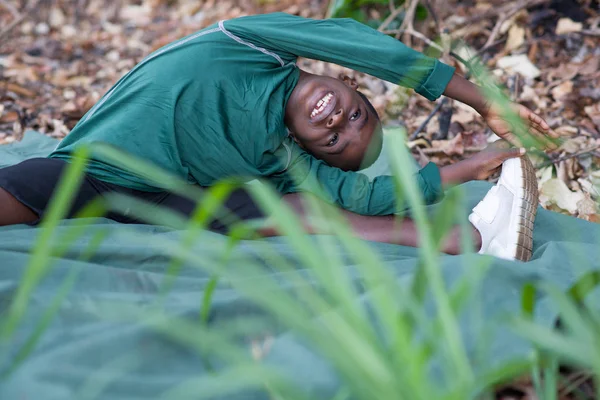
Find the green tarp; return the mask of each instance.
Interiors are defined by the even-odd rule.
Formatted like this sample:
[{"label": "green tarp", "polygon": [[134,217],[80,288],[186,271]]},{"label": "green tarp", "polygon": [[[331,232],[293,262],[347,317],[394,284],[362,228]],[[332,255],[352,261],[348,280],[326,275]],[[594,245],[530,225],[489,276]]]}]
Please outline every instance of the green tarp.
[{"label": "green tarp", "polygon": [[[206,365],[202,359],[172,339],[132,319],[106,318],[106,304],[148,306],[159,298],[170,258],[156,243],[179,239],[185,233],[162,227],[138,225],[121,225],[105,219],[93,220],[60,258],[52,258],[52,269],[41,281],[30,297],[28,310],[10,340],[2,342],[0,350],[0,371],[4,372],[10,367],[59,291],[65,279],[74,275],[74,283],[46,330],[28,356],[17,369],[0,382],[0,399],[81,399],[88,395],[105,400],[157,398],[168,389],[206,372]],[[524,283],[536,279],[548,280],[563,288],[569,287],[582,273],[599,267],[598,247],[600,232],[598,225],[539,209],[535,226],[534,253],[532,262],[522,263],[488,259],[490,263],[479,290],[467,304],[461,314],[461,332],[476,370],[483,370],[511,357],[531,352],[530,346],[505,326],[505,316],[520,312],[520,292]],[[294,333],[274,324],[271,333],[274,339],[265,361],[279,366],[305,389],[311,398],[332,398],[339,384],[335,373],[323,357]],[[0,311],[5,315],[19,284],[40,229],[22,225],[0,228]],[[169,315],[197,318],[203,294],[211,278],[211,274],[184,264],[163,303]],[[250,259],[261,261],[265,275],[273,276],[283,288],[293,285],[286,276],[260,254],[265,242],[283,258],[298,265],[298,256],[284,238],[271,238],[261,242],[243,241],[228,261],[231,265]],[[210,318],[211,323],[224,322],[245,315],[261,315],[261,310],[223,282],[215,288]],[[399,282],[410,282],[416,268],[417,250],[409,247],[371,243],[373,247]],[[47,154],[57,143],[53,140],[29,131],[22,142],[0,147],[0,166],[6,166],[27,158]],[[450,286],[466,275],[478,273],[481,266],[472,261],[484,255],[442,256],[442,274]],[[194,252],[207,258],[217,257],[227,243],[227,238],[207,231],[194,245]],[[540,293],[537,300],[535,319],[548,327],[553,323],[556,313],[552,301]],[[357,282],[357,302],[369,302],[369,293],[361,293],[358,275],[353,267],[352,256],[339,246],[328,250],[338,252],[348,261],[347,273]],[[471,208],[491,186],[483,181],[465,185]],[[269,399],[268,393],[249,392],[225,398]],[[77,221],[63,221],[54,237],[61,238]],[[104,239],[93,254],[89,255],[88,249],[100,231]],[[476,324],[470,316],[480,309],[485,317],[486,325]],[[124,230],[150,235],[151,241],[124,235]],[[488,338],[483,356],[476,357],[483,337]]]}]

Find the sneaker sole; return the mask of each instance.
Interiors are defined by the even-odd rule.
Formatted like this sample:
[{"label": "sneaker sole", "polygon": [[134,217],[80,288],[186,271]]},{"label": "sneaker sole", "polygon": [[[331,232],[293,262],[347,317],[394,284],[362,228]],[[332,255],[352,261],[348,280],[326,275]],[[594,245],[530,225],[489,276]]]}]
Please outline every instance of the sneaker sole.
[{"label": "sneaker sole", "polygon": [[521,201],[517,236],[515,254],[515,259],[526,262],[531,259],[533,247],[533,235],[534,223],[537,211],[539,200],[538,186],[534,168],[531,162],[527,156],[520,157],[521,173],[521,189],[522,197],[519,196]]}]

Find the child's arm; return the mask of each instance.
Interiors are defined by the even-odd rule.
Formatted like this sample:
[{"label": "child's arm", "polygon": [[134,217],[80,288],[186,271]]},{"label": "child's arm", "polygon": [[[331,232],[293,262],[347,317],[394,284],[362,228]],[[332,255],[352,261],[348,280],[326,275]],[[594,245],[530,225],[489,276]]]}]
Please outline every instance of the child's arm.
[{"label": "child's arm", "polygon": [[430,100],[434,100],[441,95],[454,73],[454,68],[440,62],[408,47],[399,41],[352,19],[337,19],[315,20],[282,13],[275,13],[238,18],[222,22],[222,29],[244,40],[274,53],[285,63],[295,62],[297,57],[305,57],[330,62],[372,75],[390,82],[411,88]]},{"label": "child's arm", "polygon": [[[279,174],[269,177],[280,193],[309,192],[317,195],[321,194],[323,199],[336,204],[349,211],[364,215],[388,215],[401,211],[396,202],[394,176],[379,176],[370,181],[366,175],[358,172],[344,171],[331,166],[307,153],[291,142],[292,153],[292,161],[285,173]],[[521,156],[525,153],[524,149],[507,147],[507,142],[499,141],[469,158],[448,166],[439,168],[433,163],[428,164],[414,175],[418,186],[422,193],[425,204],[431,204],[441,199],[445,188],[473,180],[484,180],[497,171],[504,161],[510,158]]]},{"label": "child's arm", "polygon": [[[269,176],[269,180],[275,185],[278,192],[283,194],[299,192],[309,192],[319,196],[324,200],[338,205],[347,210],[358,214],[369,215],[389,215],[401,210],[396,203],[396,198],[394,176],[379,176],[371,180],[365,175],[359,172],[346,171],[333,167],[309,154],[289,139],[287,146],[291,152],[289,156],[290,161],[285,172]],[[439,169],[434,163],[430,163],[413,175],[422,194],[425,204],[431,204],[443,198],[443,187]],[[284,160],[288,155],[283,151],[280,155]]]},{"label": "child's arm", "polygon": [[[513,129],[501,114],[500,109],[497,105],[489,101],[484,97],[480,88],[476,85],[459,75],[455,74],[454,75],[444,90],[444,95],[459,101],[470,106],[478,112],[484,119],[490,128],[500,137],[516,145],[521,145],[521,141],[514,135]],[[513,104],[514,109],[527,126],[529,133],[550,147],[556,147],[545,139],[546,135],[556,139],[560,136],[548,127],[550,126],[543,119],[524,106],[517,104]]]},{"label": "child's arm", "polygon": [[474,180],[485,180],[499,169],[503,162],[508,159],[521,156],[525,154],[525,149],[521,148],[508,148],[505,146],[506,142],[496,142],[489,146],[485,150],[478,153],[467,159],[463,160],[451,165],[440,168],[440,173],[442,184],[444,188]]},{"label": "child's arm", "polygon": [[[429,57],[406,46],[399,41],[352,19],[336,19],[314,20],[281,13],[274,13],[234,19],[223,23],[223,29],[243,39],[277,54],[283,62],[294,62],[298,56],[327,61],[369,74],[393,83],[414,89],[418,93],[431,100],[435,100],[442,94],[471,106],[480,113],[493,131],[499,136],[519,146],[519,141],[515,136],[512,128],[501,114],[499,107],[486,101],[479,87],[454,72],[454,68]],[[515,104],[514,108],[528,126],[530,132],[543,141],[546,134],[554,138],[558,137],[541,118],[523,106]],[[551,143],[547,143],[549,147],[553,147]]]}]

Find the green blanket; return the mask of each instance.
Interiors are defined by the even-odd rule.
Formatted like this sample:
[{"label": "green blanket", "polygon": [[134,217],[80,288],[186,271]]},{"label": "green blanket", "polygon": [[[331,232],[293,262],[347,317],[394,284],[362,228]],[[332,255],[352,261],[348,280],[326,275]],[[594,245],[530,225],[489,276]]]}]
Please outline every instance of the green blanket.
[{"label": "green blanket", "polygon": [[[124,226],[105,219],[92,220],[82,236],[77,238],[60,257],[52,259],[53,267],[29,297],[29,308],[10,339],[0,342],[0,370],[5,371],[12,365],[51,305],[66,278],[74,277],[73,284],[40,339],[20,365],[0,383],[0,398],[64,399],[68,398],[135,399],[158,398],[164,392],[189,379],[200,376],[210,370],[202,359],[171,338],[134,319],[107,316],[106,305],[150,307],[160,296],[170,258],[156,243],[179,239],[184,232],[153,226]],[[599,225],[539,209],[535,227],[533,260],[527,263],[509,262],[476,255],[442,256],[442,272],[448,286],[468,274],[478,274],[472,261],[485,258],[491,261],[474,301],[468,302],[461,313],[460,329],[475,369],[485,369],[502,361],[531,351],[530,346],[505,326],[503,317],[520,311],[520,292],[524,283],[533,279],[545,279],[567,289],[583,272],[600,267],[596,251],[600,238]],[[264,361],[277,366],[302,386],[310,398],[332,398],[340,384],[336,373],[319,353],[295,333],[274,322],[271,331],[274,340]],[[0,311],[5,315],[17,289],[40,229],[21,225],[0,228]],[[162,303],[169,314],[186,318],[196,318],[206,289],[213,284],[210,273],[184,263]],[[284,238],[271,238],[261,242],[243,241],[227,262],[232,265],[251,259],[261,262],[265,276],[271,276],[283,288],[294,286],[286,274],[273,266],[270,259],[261,255],[261,246],[267,243],[280,257],[299,266],[298,255]],[[241,316],[260,316],[263,311],[225,283],[219,283],[214,290],[209,318],[211,324],[225,323]],[[408,247],[371,243],[394,276],[401,282],[407,282],[414,276],[418,250]],[[29,131],[21,143],[0,147],[0,166],[6,166],[27,158],[47,154],[57,143],[53,140]],[[216,258],[227,243],[227,238],[207,231],[194,246],[194,253],[210,259]],[[357,283],[356,302],[369,302],[369,294],[363,291],[358,272],[353,267],[352,254],[338,246],[329,250],[348,260],[347,274]],[[553,303],[543,295],[538,295],[535,315],[538,322],[550,326],[556,316]],[[466,184],[469,207],[480,200],[490,186],[485,181]],[[258,390],[224,398],[269,399],[269,395]],[[486,320],[485,326],[473,322],[470,317],[475,310],[481,310]],[[61,237],[77,221],[63,221],[56,236]],[[487,338],[484,357],[476,356],[481,337]],[[98,237],[101,232],[103,239],[93,254],[88,254],[89,247]],[[123,235],[124,230],[151,237],[151,241]]]}]

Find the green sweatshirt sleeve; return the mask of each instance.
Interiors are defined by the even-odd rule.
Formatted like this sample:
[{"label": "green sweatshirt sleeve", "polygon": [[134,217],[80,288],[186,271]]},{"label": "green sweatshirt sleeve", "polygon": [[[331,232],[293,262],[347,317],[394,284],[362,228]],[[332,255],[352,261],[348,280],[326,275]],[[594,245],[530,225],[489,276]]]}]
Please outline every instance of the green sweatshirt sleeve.
[{"label": "green sweatshirt sleeve", "polygon": [[314,20],[282,13],[275,13],[244,17],[226,21],[222,25],[225,30],[242,39],[273,52],[288,62],[293,62],[299,56],[333,63],[373,75],[381,79],[413,89],[430,100],[434,100],[442,94],[454,73],[454,68],[440,62],[406,46],[399,41],[351,19],[336,19]]},{"label": "green sweatshirt sleeve", "polygon": [[[349,211],[364,215],[388,215],[401,211],[407,207],[398,207],[394,190],[394,177],[385,175],[376,177],[371,181],[366,175],[359,172],[346,171],[330,166],[323,161],[317,159],[297,146],[288,144],[291,152],[291,162],[285,172],[269,177],[279,192],[284,194],[305,191],[320,196],[323,200],[336,204]],[[443,197],[443,191],[439,169],[434,163],[430,163],[415,174],[415,179],[423,194],[424,203],[429,204],[437,202]]]}]

